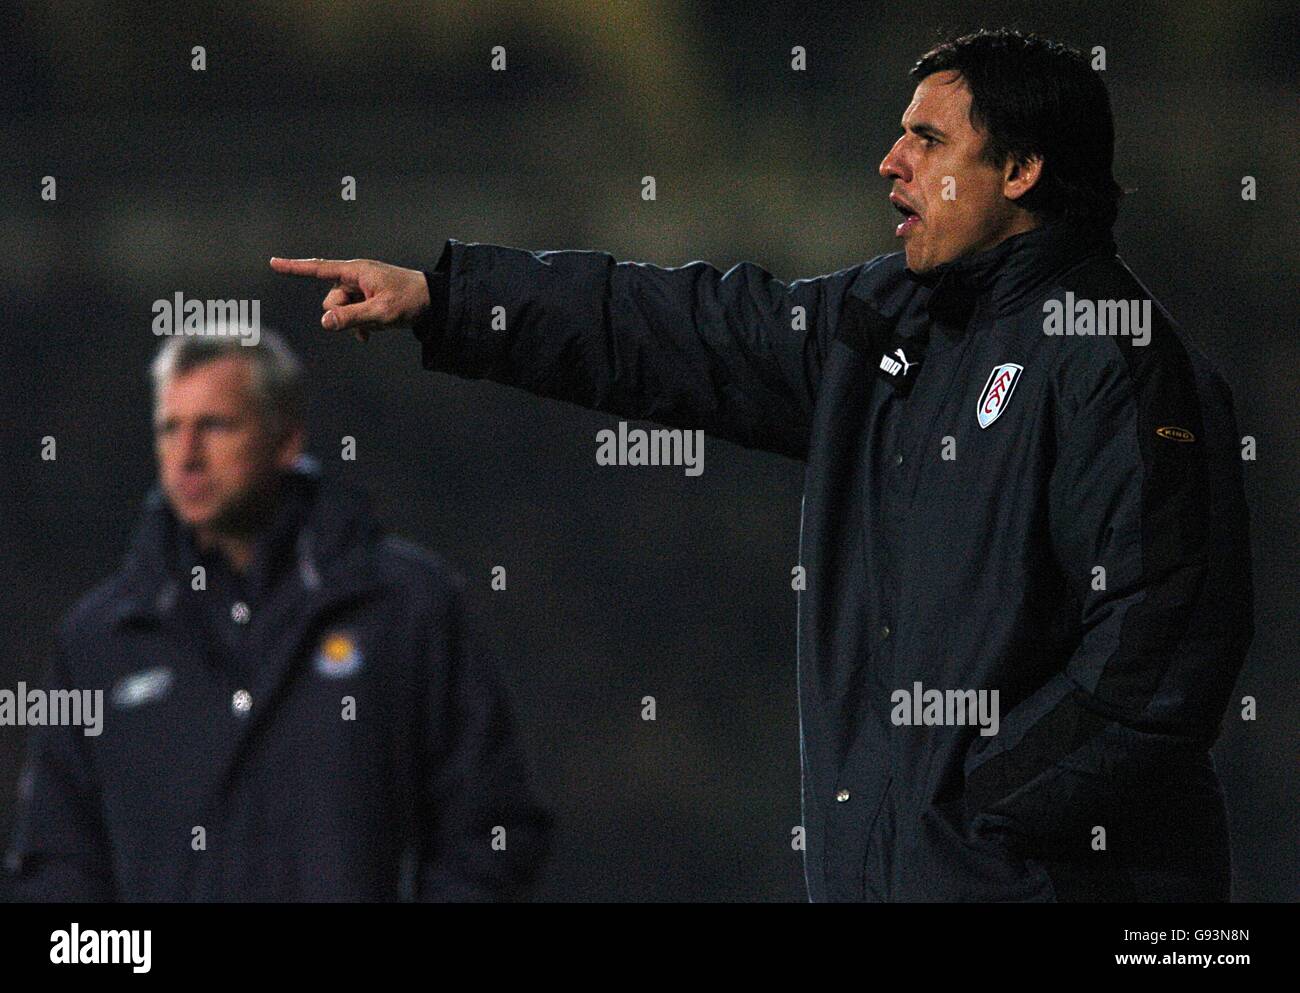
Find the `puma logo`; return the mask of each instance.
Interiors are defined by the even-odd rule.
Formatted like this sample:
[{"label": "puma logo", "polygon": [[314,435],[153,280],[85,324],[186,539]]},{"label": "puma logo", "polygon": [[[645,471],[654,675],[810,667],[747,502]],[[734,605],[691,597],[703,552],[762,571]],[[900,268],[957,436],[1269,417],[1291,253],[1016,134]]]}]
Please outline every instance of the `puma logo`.
[{"label": "puma logo", "polygon": [[899,360],[892,358],[887,354],[882,354],[879,367],[891,376],[897,376],[901,370],[903,376],[907,375],[908,370],[914,363],[907,360],[902,348],[897,348],[894,353]]}]

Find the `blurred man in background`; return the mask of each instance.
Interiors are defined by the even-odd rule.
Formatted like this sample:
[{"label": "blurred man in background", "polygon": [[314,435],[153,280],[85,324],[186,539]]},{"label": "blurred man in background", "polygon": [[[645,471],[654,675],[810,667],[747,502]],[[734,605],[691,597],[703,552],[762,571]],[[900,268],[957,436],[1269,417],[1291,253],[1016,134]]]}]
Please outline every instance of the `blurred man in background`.
[{"label": "blurred man in background", "polygon": [[363,494],[326,479],[304,454],[305,428],[302,376],[296,359],[274,334],[264,332],[254,347],[233,337],[183,337],[165,343],[152,366],[158,481],[121,570],[79,603],[62,624],[49,685],[101,689],[107,702],[103,733],[90,738],[74,727],[43,726],[34,732],[8,868],[17,900],[164,901],[346,901],[518,899],[526,894],[547,848],[550,816],[532,800],[509,706],[492,668],[471,652],[463,612],[464,582],[438,556],[384,535]]}]

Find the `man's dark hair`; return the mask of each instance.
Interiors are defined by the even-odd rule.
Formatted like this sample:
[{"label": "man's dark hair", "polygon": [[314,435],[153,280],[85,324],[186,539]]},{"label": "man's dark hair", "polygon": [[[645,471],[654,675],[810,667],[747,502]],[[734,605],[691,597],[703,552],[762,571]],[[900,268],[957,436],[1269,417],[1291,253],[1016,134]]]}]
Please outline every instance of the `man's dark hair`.
[{"label": "man's dark hair", "polygon": [[1045,220],[1057,220],[1109,231],[1115,220],[1122,191],[1113,175],[1114,124],[1107,91],[1101,77],[1078,50],[1036,35],[1003,29],[983,30],[938,44],[919,59],[909,74],[918,81],[932,74],[950,69],[959,73],[971,91],[971,126],[986,133],[984,159],[997,167],[1004,164],[1008,155],[1019,161],[1038,154],[1044,164],[1039,181],[1018,203]]}]

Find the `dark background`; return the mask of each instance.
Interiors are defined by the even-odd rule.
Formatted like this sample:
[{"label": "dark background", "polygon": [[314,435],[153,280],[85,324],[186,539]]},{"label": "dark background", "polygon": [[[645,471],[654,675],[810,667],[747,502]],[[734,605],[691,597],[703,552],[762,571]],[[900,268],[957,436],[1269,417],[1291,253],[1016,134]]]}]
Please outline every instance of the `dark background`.
[{"label": "dark background", "polygon": [[[833,271],[895,248],[886,183],[875,174],[912,92],[907,67],[942,31],[1009,24],[1104,50],[1117,124],[1117,176],[1129,191],[1116,231],[1122,255],[1231,382],[1242,432],[1257,438],[1258,461],[1244,463],[1255,547],[1258,634],[1234,698],[1256,696],[1260,718],[1244,723],[1234,701],[1215,752],[1231,809],[1238,900],[1291,900],[1297,896],[1296,508],[1296,26],[1285,4],[1136,3],[812,4],[573,1],[547,4],[372,4],[274,2],[189,9],[103,4],[12,4],[3,16],[2,233],[3,466],[0,687],[39,679],[57,618],[117,564],[153,473],[146,366],[156,347],[150,306],[156,298],[259,298],[263,325],[281,330],[305,360],[312,388],[312,448],[330,471],[368,486],[394,530],[444,553],[472,578],[482,642],[514,688],[542,790],[558,812],[562,830],[539,896],[559,900],[803,900],[791,828],[800,822],[792,566],[796,561],[802,465],[709,439],[701,478],[671,469],[597,467],[595,433],[615,419],[503,389],[423,372],[409,332],[387,334],[365,346],[318,330],[322,286],[273,276],[268,256],[366,257],[431,268],[447,236],[533,248],[594,248],[656,264],[758,262],[786,280]],[[8,837],[24,729],[0,728],[0,834]],[[489,591],[490,568],[507,567],[509,590]],[[508,71],[489,71],[492,46],[506,46]],[[808,71],[790,71],[792,46],[808,48]],[[39,199],[44,175],[58,178],[58,202]],[[657,697],[658,721],[640,720],[642,696]],[[207,71],[190,70],[191,46],[206,46]],[[358,200],[339,199],[342,176],[357,177]],[[656,176],[658,201],[640,200],[642,176]],[[357,438],[357,461],[339,460],[342,436]],[[1242,176],[1257,177],[1258,201],[1240,199]],[[38,457],[45,435],[57,438],[57,462]]]}]

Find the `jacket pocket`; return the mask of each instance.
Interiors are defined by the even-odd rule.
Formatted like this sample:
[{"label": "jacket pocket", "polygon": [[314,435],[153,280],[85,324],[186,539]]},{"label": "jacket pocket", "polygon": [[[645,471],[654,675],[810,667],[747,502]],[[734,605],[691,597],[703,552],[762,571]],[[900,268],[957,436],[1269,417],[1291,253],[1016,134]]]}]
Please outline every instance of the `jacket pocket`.
[{"label": "jacket pocket", "polygon": [[1044,864],[1014,852],[1002,838],[970,833],[965,826],[962,800],[940,803],[919,799],[905,818],[904,836],[896,867],[893,899],[902,902],[1056,902],[1055,888]]},{"label": "jacket pocket", "polygon": [[864,899],[868,902],[886,902],[889,898],[889,880],[895,858],[897,816],[895,812],[894,785],[892,777],[887,783],[877,812],[868,828],[863,865],[863,879]]}]

